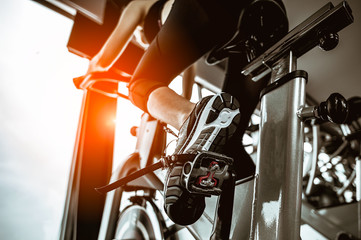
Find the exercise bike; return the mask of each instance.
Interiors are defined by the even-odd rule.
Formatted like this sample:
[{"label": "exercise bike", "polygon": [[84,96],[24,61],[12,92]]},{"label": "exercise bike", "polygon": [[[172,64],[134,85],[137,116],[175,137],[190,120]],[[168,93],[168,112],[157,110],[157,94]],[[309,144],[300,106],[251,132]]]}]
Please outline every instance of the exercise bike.
[{"label": "exercise bike", "polygon": [[[255,1],[241,17],[239,27],[230,41],[214,49],[207,58],[208,64],[216,64],[225,57],[230,59],[236,52],[247,52],[247,64],[238,66],[244,78],[256,82],[268,80],[260,95],[260,109],[259,142],[257,146],[257,155],[256,172],[247,178],[239,179],[231,172],[227,175],[222,175],[228,184],[221,187],[219,194],[207,194],[205,212],[197,222],[188,226],[179,226],[167,219],[163,211],[162,197],[164,173],[159,167],[166,167],[179,159],[168,158],[163,154],[166,147],[166,133],[171,132],[165,125],[148,115],[143,113],[141,125],[136,132],[137,139],[136,150],[112,174],[110,185],[97,190],[108,192],[101,219],[99,239],[191,239],[286,239],[300,239],[300,232],[302,199],[303,167],[304,122],[316,119],[341,123],[347,119],[348,103],[340,94],[332,94],[329,99],[318,106],[306,106],[305,87],[307,80],[307,72],[297,69],[297,58],[319,44],[325,51],[336,47],[338,39],[336,33],[353,22],[351,10],[345,1],[336,6],[329,3],[288,33],[284,32],[287,20],[283,15],[275,21],[271,32],[276,36],[271,46],[267,46],[259,39],[260,33],[247,31],[243,29],[247,22],[281,10],[278,5],[271,1]],[[127,97],[119,93],[95,88],[96,83],[103,81],[112,83],[125,80],[114,75],[103,75],[87,77],[79,84],[79,88],[96,91],[108,97]],[[237,83],[229,83],[222,91],[231,91]],[[202,173],[214,173],[209,169],[205,168]]]}]

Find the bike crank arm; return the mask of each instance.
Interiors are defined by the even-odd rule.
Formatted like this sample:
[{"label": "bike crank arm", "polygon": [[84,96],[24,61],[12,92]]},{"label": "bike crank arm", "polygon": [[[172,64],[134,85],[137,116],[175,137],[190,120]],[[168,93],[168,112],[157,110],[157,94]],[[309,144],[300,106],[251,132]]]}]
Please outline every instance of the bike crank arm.
[{"label": "bike crank arm", "polygon": [[178,162],[182,162],[184,163],[193,159],[197,155],[195,154],[179,154],[177,155],[167,156],[160,159],[160,161],[151,165],[148,166],[133,173],[114,182],[104,186],[96,188],[94,189],[100,193],[104,194],[111,191],[123,186],[127,184],[127,183],[147,174],[161,168],[166,168],[171,166],[175,163]]}]

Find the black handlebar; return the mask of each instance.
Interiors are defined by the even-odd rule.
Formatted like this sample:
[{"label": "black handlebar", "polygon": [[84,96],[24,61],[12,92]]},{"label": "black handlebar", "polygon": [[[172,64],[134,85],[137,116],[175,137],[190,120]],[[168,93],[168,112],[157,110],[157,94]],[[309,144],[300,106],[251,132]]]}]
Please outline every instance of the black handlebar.
[{"label": "black handlebar", "polygon": [[112,98],[116,98],[121,97],[127,99],[128,99],[128,96],[121,93],[119,93],[117,89],[115,89],[111,92],[105,91],[105,90],[98,87],[99,86],[94,84],[100,82],[117,83],[122,82],[127,83],[130,81],[131,77],[132,76],[128,74],[120,71],[110,70],[112,71],[102,72],[94,72],[90,74],[84,75],[79,77],[73,78],[73,82],[76,87],[76,88],[84,90],[90,90],[104,95]]},{"label": "black handlebar", "polygon": [[79,77],[73,78],[74,85],[79,89],[83,89],[84,83],[84,81],[88,79],[92,81],[105,81],[107,80],[112,82],[116,81],[117,82],[129,82],[131,77],[132,76],[128,74],[120,71],[110,70],[112,71],[102,72],[96,72],[92,73],[89,75],[84,75]]}]

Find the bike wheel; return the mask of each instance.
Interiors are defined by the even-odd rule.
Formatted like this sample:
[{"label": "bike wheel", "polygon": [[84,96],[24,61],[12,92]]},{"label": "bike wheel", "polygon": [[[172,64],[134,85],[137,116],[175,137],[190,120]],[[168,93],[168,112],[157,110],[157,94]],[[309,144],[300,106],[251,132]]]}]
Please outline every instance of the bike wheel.
[{"label": "bike wheel", "polygon": [[[111,240],[116,239],[164,239],[163,235],[163,231],[166,227],[163,217],[156,205],[157,202],[162,200],[161,196],[154,197],[159,194],[156,190],[142,189],[139,187],[133,187],[125,186],[108,193],[106,203],[104,209],[101,227],[99,234],[99,239]],[[140,161],[139,153],[133,153],[125,160],[123,165],[119,166],[113,173],[113,180],[121,178],[139,169]],[[162,206],[160,202],[157,206]]]},{"label": "bike wheel", "polygon": [[[165,224],[162,216],[156,205],[151,197],[145,196],[141,196],[133,195],[137,192],[123,192],[122,206],[127,206],[121,210],[116,226],[114,239],[130,239],[143,240],[164,239],[164,234]],[[127,198],[130,194],[132,197]]]}]

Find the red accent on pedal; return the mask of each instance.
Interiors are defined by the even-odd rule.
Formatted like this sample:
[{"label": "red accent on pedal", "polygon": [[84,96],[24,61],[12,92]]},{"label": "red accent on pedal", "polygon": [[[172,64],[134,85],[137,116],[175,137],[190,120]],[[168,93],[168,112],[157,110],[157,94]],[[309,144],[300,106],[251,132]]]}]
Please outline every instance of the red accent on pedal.
[{"label": "red accent on pedal", "polygon": [[218,181],[214,177],[216,170],[219,169],[218,163],[216,161],[212,161],[209,166],[208,168],[209,170],[208,174],[206,176],[202,176],[198,178],[198,182],[196,183],[200,186],[205,187],[213,187],[217,186]]}]

